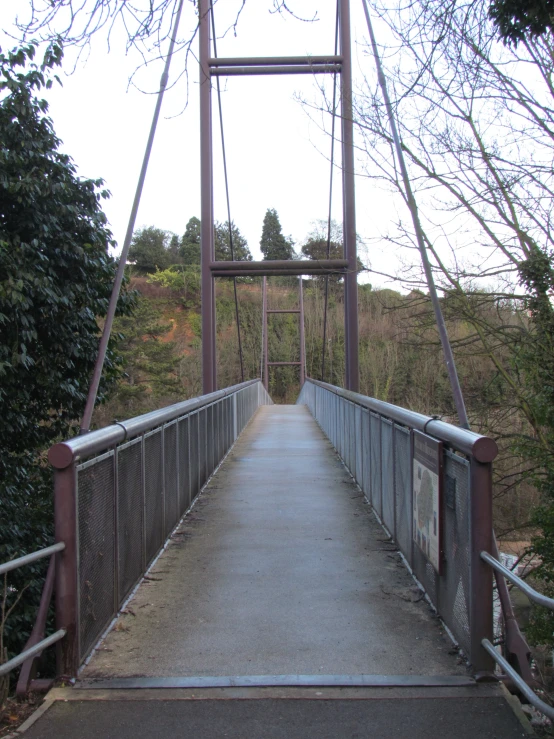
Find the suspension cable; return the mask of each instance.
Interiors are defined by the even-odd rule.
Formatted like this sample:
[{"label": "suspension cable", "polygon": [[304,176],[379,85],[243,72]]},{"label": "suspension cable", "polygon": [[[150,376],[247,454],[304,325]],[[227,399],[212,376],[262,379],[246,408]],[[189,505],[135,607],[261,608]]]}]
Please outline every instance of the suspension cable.
[{"label": "suspension cable", "polygon": [[470,428],[468,417],[443,314],[441,308],[424,239],[423,231],[419,217],[416,201],[412,190],[401,142],[397,127],[393,109],[388,92],[386,80],[378,51],[366,0],[362,0],[366,20],[376,65],[379,83],[383,96],[405,190],[404,195],[410,211],[433,308],[444,355],[454,400],[461,427],[466,429]]},{"label": "suspension cable", "polygon": [[173,54],[184,1],[180,0],[177,10],[170,39],[170,44],[163,71],[160,81],[160,86],[144,156],[125,238],[111,295],[100,342],[96,361],[89,389],[83,417],[80,426],[80,434],[84,434],[89,431],[99,386],[120,291],[124,276],[127,258],[133,234],[136,219],[154,140],[163,98],[167,85],[170,66]]},{"label": "suspension cable", "polygon": [[[336,101],[337,79],[336,71],[333,75],[333,92],[332,115],[331,142],[330,165],[330,180],[328,210],[327,237],[327,259],[330,259],[331,231],[331,221],[334,167],[335,134],[336,120]],[[328,296],[329,286],[329,276],[325,275],[324,309],[323,334],[322,359],[321,372],[321,381],[325,381],[325,357],[326,351],[327,329]],[[339,9],[339,2],[337,0],[335,36],[335,47],[334,54],[337,55],[338,51]]]},{"label": "suspension cable", "polygon": [[[225,186],[228,221],[229,239],[231,256],[231,260],[234,261],[234,251],[232,227],[229,190],[226,152],[223,121],[221,92],[219,75],[216,77],[218,104],[222,149]],[[245,378],[244,371],[244,367],[242,343],[241,337],[239,308],[237,288],[237,279],[233,276],[233,281],[235,309],[241,376],[243,383]],[[214,54],[214,58],[217,58],[217,48],[213,1],[210,6]]]}]

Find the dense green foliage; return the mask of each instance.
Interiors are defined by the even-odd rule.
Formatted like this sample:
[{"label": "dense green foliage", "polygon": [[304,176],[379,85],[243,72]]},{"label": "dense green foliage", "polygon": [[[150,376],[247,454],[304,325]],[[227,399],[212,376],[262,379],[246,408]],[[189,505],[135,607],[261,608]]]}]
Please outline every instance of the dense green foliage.
[{"label": "dense green foliage", "polygon": [[278,215],[275,209],[268,209],[264,217],[260,248],[265,260],[288,260],[294,258],[294,245],[291,239],[284,237]]},{"label": "dense green foliage", "polygon": [[175,250],[171,233],[155,227],[151,226],[139,230],[134,233],[129,250],[128,259],[139,273],[143,274],[165,269],[178,260],[178,246]]},{"label": "dense green foliage", "polygon": [[185,265],[200,265],[201,258],[200,245],[200,233],[201,223],[198,218],[192,217],[187,223],[185,232],[181,238],[180,255]]},{"label": "dense green foliage", "polygon": [[528,37],[534,37],[541,36],[554,28],[554,0],[492,0],[489,11],[490,16],[498,29],[500,35],[505,41],[516,44]]},{"label": "dense green foliage", "polygon": [[[2,511],[0,518],[0,562],[39,548],[49,542],[52,532],[52,488],[43,456],[49,445],[62,434],[69,435],[71,424],[81,416],[98,347],[99,333],[97,318],[105,315],[117,265],[107,252],[112,240],[100,203],[108,194],[101,189],[102,182],[78,178],[71,158],[62,152],[47,112],[47,103],[35,95],[51,85],[52,69],[60,64],[63,50],[55,45],[48,50],[42,64],[34,64],[35,48],[34,44],[10,53],[0,53],[0,275],[0,496]],[[36,577],[45,565],[41,564],[10,574],[7,606],[26,587],[24,598],[4,628],[10,653],[21,648],[34,618],[41,581]],[[106,371],[100,389],[101,400],[118,375],[118,363],[112,340],[107,356]],[[122,308],[129,307],[129,298],[123,295]]]},{"label": "dense green foliage", "polygon": [[[152,226],[140,229],[134,233],[129,251],[129,261],[133,266],[134,272],[141,275],[161,272],[176,266],[186,268],[200,266],[201,260],[201,221],[193,216],[187,223],[185,232],[181,238],[171,232]],[[229,226],[229,222],[215,222],[214,227],[214,242],[215,260],[231,260],[233,251],[235,260],[251,260],[252,257],[246,240],[234,222]]]},{"label": "dense green foliage", "polygon": [[[332,219],[330,224],[326,221],[319,220],[314,222],[312,231],[304,242],[301,248],[301,252],[303,256],[313,260],[332,259],[340,259],[344,258],[344,251],[342,226]],[[332,284],[338,284],[343,279],[339,274],[330,276],[329,282]],[[358,255],[357,261],[358,271],[364,271],[364,266]],[[317,278],[322,282],[326,278]]]},{"label": "dense green foliage", "polygon": [[163,406],[165,399],[180,395],[183,391],[178,372],[179,358],[174,341],[168,341],[168,335],[173,327],[172,322],[167,320],[154,302],[140,297],[132,316],[122,316],[117,318],[114,324],[114,330],[119,338],[118,347],[122,362],[124,372],[119,381],[114,400],[109,406],[109,415],[103,414],[103,419],[107,424],[119,418],[137,415],[151,409]]},{"label": "dense green foliage", "polygon": [[215,260],[220,261],[232,260],[232,254],[235,261],[251,261],[252,257],[246,240],[233,221],[229,229],[229,222],[221,223],[215,222]]},{"label": "dense green foliage", "polygon": [[[527,293],[526,306],[530,316],[532,330],[522,338],[516,357],[516,365],[526,388],[529,412],[535,419],[536,435],[519,440],[519,448],[532,466],[534,484],[541,493],[541,503],[532,513],[532,524],[540,534],[534,536],[532,542],[533,553],[539,557],[539,563],[532,576],[542,583],[542,587],[549,595],[554,596],[554,309],[551,298],[554,287],[554,272],[553,255],[543,250],[533,249],[528,259],[519,265],[520,280]],[[534,643],[554,644],[554,614],[546,609],[534,608],[529,631]]]}]

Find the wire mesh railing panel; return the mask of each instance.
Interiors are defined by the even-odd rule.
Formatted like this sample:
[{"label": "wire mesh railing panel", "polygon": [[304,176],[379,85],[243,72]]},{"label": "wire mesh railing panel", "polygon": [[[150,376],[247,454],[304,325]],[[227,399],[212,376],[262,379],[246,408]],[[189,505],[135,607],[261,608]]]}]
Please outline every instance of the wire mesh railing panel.
[{"label": "wire mesh railing panel", "polygon": [[207,412],[205,407],[198,412],[198,441],[199,463],[199,487],[201,490],[207,479],[207,468],[208,468],[206,439],[207,417]]},{"label": "wire mesh railing panel", "polygon": [[395,529],[395,502],[394,479],[394,460],[393,437],[393,423],[387,419],[381,418],[381,478],[382,500],[382,520],[389,531],[394,537]]},{"label": "wire mesh railing panel", "polygon": [[199,492],[201,487],[200,482],[199,444],[199,412],[194,412],[189,417],[189,450],[190,456],[189,460],[190,466],[190,484],[191,502],[195,499]]},{"label": "wire mesh railing panel", "polygon": [[381,430],[380,417],[376,414],[370,412],[370,464],[371,472],[370,476],[371,482],[371,495],[370,502],[380,517],[382,514],[382,501],[381,478]]},{"label": "wire mesh railing panel", "polygon": [[110,452],[77,467],[77,503],[79,570],[79,616],[78,632],[79,636],[79,661],[82,662],[113,618],[116,609],[115,598],[116,573],[115,534],[115,490],[114,453]]},{"label": "wire mesh railing panel", "polygon": [[233,401],[232,398],[226,398],[223,402],[225,410],[224,436],[225,438],[225,453],[227,453],[232,445],[233,441],[233,426],[232,405]]},{"label": "wire mesh railing panel", "polygon": [[189,507],[191,501],[190,488],[190,464],[189,441],[189,417],[187,416],[178,420],[178,444],[179,478],[179,519]]},{"label": "wire mesh railing panel", "polygon": [[355,418],[355,408],[354,404],[349,402],[346,410],[347,412],[347,432],[348,436],[347,441],[347,450],[348,466],[352,476],[355,476],[356,460],[356,441]]},{"label": "wire mesh railing panel", "polygon": [[145,507],[145,527],[146,531],[145,544],[145,556],[146,566],[150,563],[163,545],[164,537],[164,517],[163,464],[163,444],[162,429],[158,429],[145,435],[144,440]]},{"label": "wire mesh railing panel", "polygon": [[394,429],[394,457],[395,473],[394,477],[395,495],[395,538],[410,567],[412,563],[412,530],[413,526],[412,515],[412,461],[411,438],[409,429],[395,424]]},{"label": "wire mesh railing panel", "polygon": [[444,572],[440,579],[439,589],[442,615],[468,656],[470,647],[470,614],[469,610],[470,596],[470,466],[466,459],[447,451],[445,455],[445,474],[443,540],[444,538]]},{"label": "wire mesh railing panel", "polygon": [[213,404],[206,407],[206,479],[210,477],[215,467],[215,440],[214,436],[215,426],[215,405]]},{"label": "wire mesh railing panel", "polygon": [[338,398],[337,409],[337,451],[344,460],[344,404],[342,398]]},{"label": "wire mesh railing panel", "polygon": [[141,576],[144,567],[143,554],[143,517],[144,509],[142,475],[142,437],[121,446],[117,449],[117,537],[118,559],[118,608]]},{"label": "wire mesh railing panel", "polygon": [[370,424],[369,411],[366,409],[361,409],[361,422],[362,444],[361,449],[363,461],[363,466],[361,487],[365,495],[370,499],[370,479],[371,469],[370,464],[371,460],[370,449]]},{"label": "wire mesh railing panel", "polygon": [[437,588],[437,575],[433,566],[425,556],[418,546],[414,546],[413,551],[412,568],[415,575],[423,587],[429,598],[435,607],[439,608]]},{"label": "wire mesh railing panel", "polygon": [[343,460],[345,459],[346,455],[346,447],[348,436],[347,422],[346,409],[346,403],[342,400],[339,406],[340,418],[340,427],[339,434],[340,454]]},{"label": "wire mesh railing panel", "polygon": [[239,392],[236,396],[236,422],[237,436],[242,432],[244,425],[243,426],[244,406],[243,393]]},{"label": "wire mesh railing panel", "polygon": [[215,426],[216,446],[216,463],[218,464],[225,454],[224,450],[223,437],[224,411],[224,403],[221,401],[216,404],[216,422]]},{"label": "wire mesh railing panel", "polygon": [[177,442],[178,432],[177,421],[174,421],[164,427],[164,469],[165,491],[164,540],[168,537],[176,525],[180,517],[179,504],[179,478],[178,447]]},{"label": "wire mesh railing panel", "polygon": [[356,447],[355,470],[355,478],[359,486],[362,487],[363,483],[363,452],[362,429],[362,410],[360,406],[355,406],[355,431]]},{"label": "wire mesh railing panel", "polygon": [[340,432],[342,419],[341,408],[341,402],[339,398],[335,398],[336,402],[333,411],[333,421],[334,445],[340,456],[341,435]]}]

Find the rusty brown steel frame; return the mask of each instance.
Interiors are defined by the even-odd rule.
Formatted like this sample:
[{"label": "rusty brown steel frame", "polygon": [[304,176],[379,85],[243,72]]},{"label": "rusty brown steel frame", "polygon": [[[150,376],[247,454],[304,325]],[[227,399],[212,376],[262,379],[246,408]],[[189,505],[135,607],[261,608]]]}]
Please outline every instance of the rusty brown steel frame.
[{"label": "rusty brown steel frame", "polygon": [[[298,366],[300,369],[300,387],[302,387],[305,381],[306,356],[305,351],[304,313],[303,294],[303,289],[302,275],[299,276],[299,309],[268,309],[267,304],[267,276],[264,276],[262,286],[262,308],[263,316],[262,320],[263,352],[262,362],[263,368],[262,380],[266,391],[269,391],[269,367],[276,366]],[[299,329],[300,361],[269,361],[268,350],[268,316],[273,314],[298,314],[299,318]]]},{"label": "rusty brown steel frame", "polygon": [[[253,58],[211,58],[210,27],[211,0],[199,0],[200,131],[201,187],[201,278],[202,300],[202,372],[204,393],[214,392],[217,388],[216,357],[215,295],[214,278],[222,276],[317,274],[343,273],[345,286],[345,383],[349,390],[358,391],[358,380],[357,249],[356,242],[353,131],[350,8],[349,0],[338,0],[340,33],[340,55],[295,57]],[[293,260],[280,263],[214,262],[213,162],[211,80],[213,75],[290,74],[334,74],[339,72],[341,76],[341,102],[344,260],[330,260],[333,264],[304,263]]]},{"label": "rusty brown steel frame", "polygon": [[54,469],[55,536],[59,547],[55,570],[55,605],[57,629],[66,634],[58,645],[58,674],[73,677],[131,594],[207,481],[259,406],[272,403],[259,379],[246,382],[94,431],[57,444],[50,449],[48,457]]},{"label": "rusty brown steel frame", "polygon": [[[481,552],[492,552],[492,463],[498,452],[495,440],[424,415],[315,380],[307,379],[297,402],[306,405],[339,454],[403,556],[404,560],[425,591],[430,601],[464,652],[475,672],[491,674],[495,668],[493,660],[483,645],[483,640],[493,641],[493,569],[481,558]],[[445,488],[443,566],[439,576],[413,541],[413,484],[412,479],[413,457],[412,430],[421,431],[444,443]]]}]

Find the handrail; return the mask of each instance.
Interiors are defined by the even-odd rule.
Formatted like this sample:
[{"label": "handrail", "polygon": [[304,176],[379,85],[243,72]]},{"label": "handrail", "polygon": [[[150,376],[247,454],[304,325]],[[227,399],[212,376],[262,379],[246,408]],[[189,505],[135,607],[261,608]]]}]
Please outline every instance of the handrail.
[{"label": "handrail", "polygon": [[424,415],[383,401],[372,398],[314,379],[306,378],[306,381],[323,388],[354,403],[366,408],[410,428],[421,431],[449,444],[456,449],[475,458],[479,463],[490,463],[495,459],[498,453],[498,446],[492,438],[469,431],[429,416]]},{"label": "handrail", "polygon": [[[66,548],[65,542],[58,542],[55,544],[9,561],[0,565],[0,576],[21,567],[47,557],[51,557],[49,572],[45,588],[48,588],[48,580],[50,584],[49,593],[46,597],[47,603],[43,604],[45,593],[43,589],[39,611],[38,621],[45,621],[51,595],[54,574],[52,557]],[[61,640],[66,635],[66,629],[60,629],[53,634],[26,648],[17,656],[0,665],[0,677],[7,675],[14,669],[33,657],[40,654],[44,649]],[[40,623],[38,628],[44,628],[44,624]],[[33,635],[37,626],[37,622],[33,630]]]},{"label": "handrail", "polygon": [[65,548],[65,542],[58,542],[58,543],[34,552],[12,560],[0,565],[0,575],[2,575],[18,568],[27,565],[61,551]]},{"label": "handrail", "polygon": [[254,379],[202,396],[171,405],[160,410],[155,411],[93,431],[81,436],[55,444],[48,452],[49,462],[57,469],[65,469],[73,463],[78,456],[88,456],[105,450],[122,442],[146,432],[153,428],[173,420],[235,393],[261,380]]},{"label": "handrail", "polygon": [[514,682],[518,689],[535,708],[552,720],[554,720],[554,708],[542,700],[527,684],[503,656],[499,653],[488,639],[483,639],[481,643],[483,647],[494,660]]},{"label": "handrail", "polygon": [[19,655],[0,665],[0,677],[4,676],[20,665],[28,659],[40,653],[46,648],[61,640],[66,634],[66,629],[61,628],[50,636],[43,639],[35,645],[23,651]]},{"label": "handrail", "polygon": [[554,610],[554,599],[548,597],[540,593],[487,552],[483,551],[480,554],[481,559],[488,563],[493,569],[502,574],[505,578],[509,580],[526,594],[529,599],[541,606]]}]

